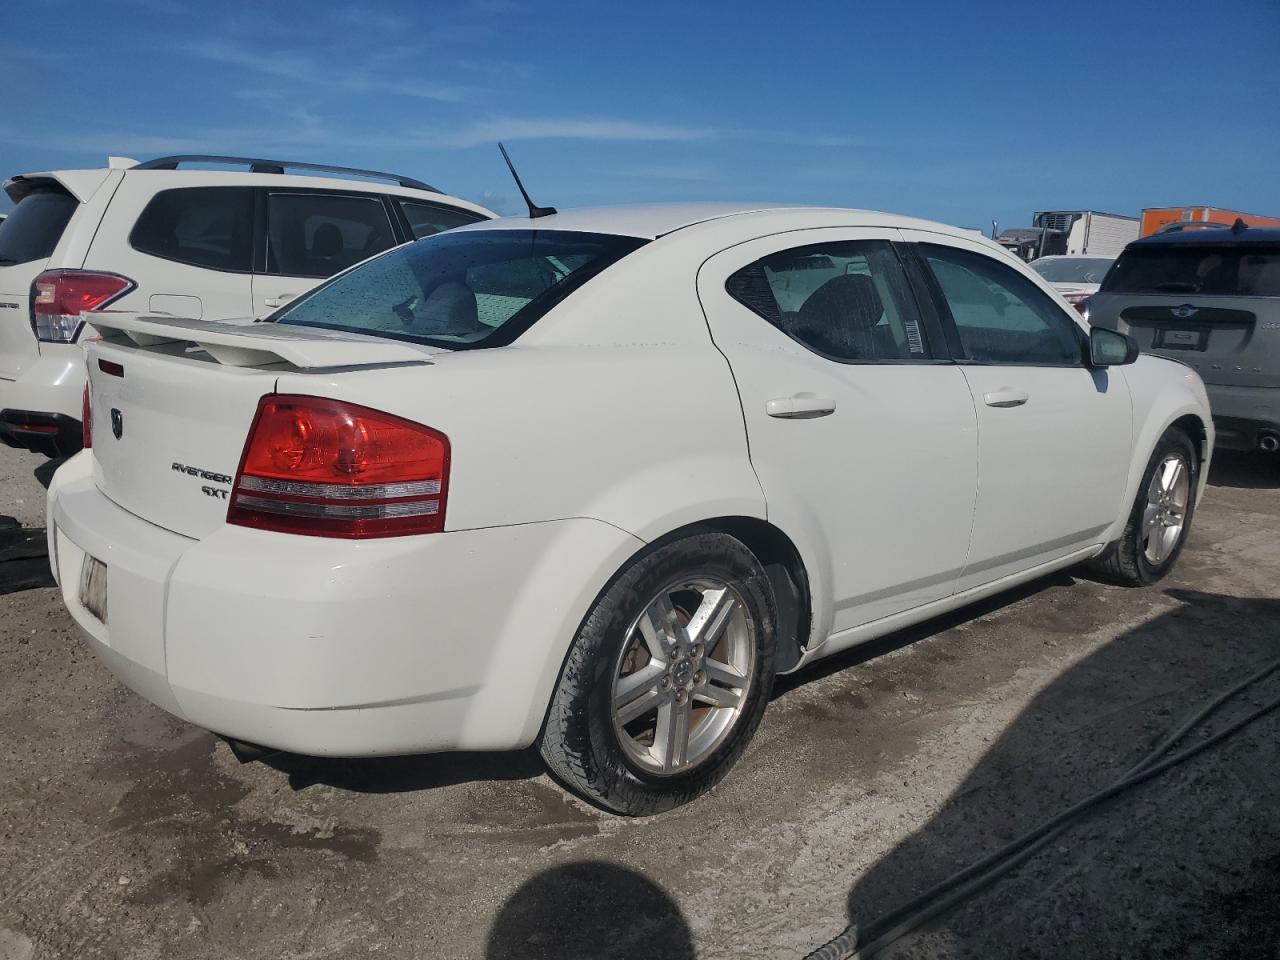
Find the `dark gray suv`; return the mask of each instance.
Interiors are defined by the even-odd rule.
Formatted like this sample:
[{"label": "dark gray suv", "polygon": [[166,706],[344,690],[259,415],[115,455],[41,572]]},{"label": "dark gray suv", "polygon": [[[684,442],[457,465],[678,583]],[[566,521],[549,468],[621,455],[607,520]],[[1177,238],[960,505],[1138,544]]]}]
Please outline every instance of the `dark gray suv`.
[{"label": "dark gray suv", "polygon": [[1280,230],[1247,228],[1239,221],[1234,228],[1178,231],[1154,235],[1128,244],[1088,304],[1090,324],[1130,334],[1143,350],[1185,363],[1199,372],[1208,389],[1219,447],[1280,451]]}]

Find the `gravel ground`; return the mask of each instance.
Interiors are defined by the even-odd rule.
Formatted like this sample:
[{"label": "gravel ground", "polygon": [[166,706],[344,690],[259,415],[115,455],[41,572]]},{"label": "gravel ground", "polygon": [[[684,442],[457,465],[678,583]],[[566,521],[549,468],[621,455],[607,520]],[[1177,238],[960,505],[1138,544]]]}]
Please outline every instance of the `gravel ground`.
[{"label": "gravel ground", "polygon": [[[566,796],[527,753],[333,762],[287,756],[242,766],[216,738],[168,716],[117,685],[81,643],[42,566],[44,460],[0,447],[0,516],[0,565],[0,960],[74,958],[418,958],[801,957],[852,921],[864,926],[921,890],[1120,775],[1189,710],[1280,652],[1280,460],[1222,455],[1176,574],[1155,588],[1127,591],[1063,573],[952,616],[890,637],[780,684],[755,742],[731,778],[697,803],[654,819],[618,820]],[[1117,799],[1061,836],[1004,882],[894,946],[894,957],[1107,957],[1280,958],[1280,715],[1273,714],[1196,759]],[[1275,676],[1208,724],[1212,730],[1280,691]]]}]

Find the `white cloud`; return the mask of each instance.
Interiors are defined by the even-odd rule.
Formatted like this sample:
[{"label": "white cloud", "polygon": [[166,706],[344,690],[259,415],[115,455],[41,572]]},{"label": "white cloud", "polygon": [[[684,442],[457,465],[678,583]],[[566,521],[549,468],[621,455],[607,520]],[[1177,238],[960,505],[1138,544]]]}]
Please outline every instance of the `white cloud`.
[{"label": "white cloud", "polygon": [[469,124],[458,129],[423,138],[432,144],[443,147],[466,148],[499,141],[566,139],[596,141],[668,141],[689,142],[713,139],[717,134],[713,128],[695,128],[676,125],[611,118],[532,118],[494,117]]},{"label": "white cloud", "polygon": [[364,70],[335,70],[304,55],[284,53],[261,55],[244,46],[216,39],[189,45],[186,51],[200,58],[230,66],[248,69],[267,75],[304,84],[311,88],[331,89],[335,88],[354,93],[382,93],[448,102],[465,100],[471,91],[461,86],[384,78]]}]

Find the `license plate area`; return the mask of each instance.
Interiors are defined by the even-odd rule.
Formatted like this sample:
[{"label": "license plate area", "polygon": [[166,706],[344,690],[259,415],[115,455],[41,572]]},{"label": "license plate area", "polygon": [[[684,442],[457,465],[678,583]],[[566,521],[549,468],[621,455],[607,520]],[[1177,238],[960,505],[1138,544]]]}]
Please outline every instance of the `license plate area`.
[{"label": "license plate area", "polygon": [[108,619],[107,598],[107,587],[108,569],[105,563],[86,553],[81,570],[79,589],[79,600],[86,610],[105,625]]},{"label": "license plate area", "polygon": [[1153,341],[1153,348],[1160,349],[1205,351],[1207,345],[1209,331],[1205,328],[1179,328],[1161,327],[1156,329]]}]

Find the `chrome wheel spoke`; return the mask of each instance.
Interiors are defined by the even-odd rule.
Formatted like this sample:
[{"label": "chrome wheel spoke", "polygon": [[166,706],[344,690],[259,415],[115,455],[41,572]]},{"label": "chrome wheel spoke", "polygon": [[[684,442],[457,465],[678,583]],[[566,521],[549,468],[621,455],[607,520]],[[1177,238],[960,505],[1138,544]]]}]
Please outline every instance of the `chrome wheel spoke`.
[{"label": "chrome wheel spoke", "polygon": [[703,668],[706,672],[708,683],[714,681],[733,688],[745,689],[750,680],[730,665],[707,657]]},{"label": "chrome wheel spoke", "polygon": [[664,661],[669,657],[672,648],[687,640],[687,634],[684,626],[680,622],[669,596],[664,594],[653,601],[641,616],[638,626],[651,657]]},{"label": "chrome wheel spoke", "polygon": [[694,690],[693,697],[699,701],[717,707],[737,708],[742,704],[743,693],[739,690],[707,684]]},{"label": "chrome wheel spoke", "polygon": [[651,663],[645,667],[619,679],[616,686],[613,703],[615,714],[619,723],[625,725],[657,708],[666,692],[662,683],[667,671],[664,664]]},{"label": "chrome wheel spoke", "polygon": [[1158,506],[1152,504],[1148,504],[1144,511],[1143,516],[1141,530],[1143,544],[1148,542],[1158,529],[1160,517],[1160,510]]},{"label": "chrome wheel spoke", "polygon": [[728,589],[708,590],[703,596],[701,604],[690,620],[687,631],[690,643],[701,645],[705,651],[710,652],[715,646],[736,608],[736,600]]},{"label": "chrome wheel spoke", "polygon": [[673,698],[659,707],[653,749],[655,756],[664,772],[672,772],[684,766],[688,759],[691,710],[689,701],[677,702]]}]

